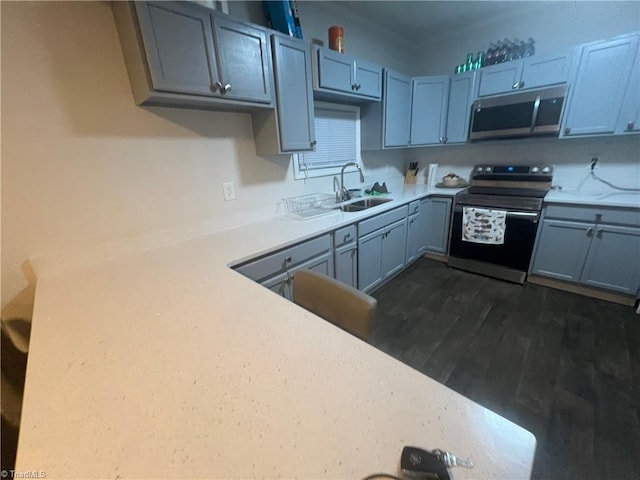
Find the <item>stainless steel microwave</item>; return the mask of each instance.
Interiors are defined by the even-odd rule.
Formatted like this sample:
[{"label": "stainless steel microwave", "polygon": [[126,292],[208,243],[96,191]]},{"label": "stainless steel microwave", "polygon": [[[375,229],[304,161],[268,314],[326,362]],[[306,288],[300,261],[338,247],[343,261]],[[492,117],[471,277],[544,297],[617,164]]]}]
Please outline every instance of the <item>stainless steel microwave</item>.
[{"label": "stainless steel microwave", "polygon": [[558,135],[568,88],[567,84],[538,90],[534,90],[484,98],[474,102],[473,106],[470,130],[470,140],[474,141],[491,139],[523,137],[545,135]]}]

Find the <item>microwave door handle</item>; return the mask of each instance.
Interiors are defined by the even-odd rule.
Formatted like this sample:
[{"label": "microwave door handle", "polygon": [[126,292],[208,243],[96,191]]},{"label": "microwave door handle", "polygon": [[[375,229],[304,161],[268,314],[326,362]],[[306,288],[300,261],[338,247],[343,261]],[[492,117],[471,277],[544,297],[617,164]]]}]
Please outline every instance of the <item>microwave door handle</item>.
[{"label": "microwave door handle", "polygon": [[532,114],[531,124],[531,128],[530,129],[532,133],[535,129],[541,100],[541,94],[540,94],[536,96],[536,97]]}]

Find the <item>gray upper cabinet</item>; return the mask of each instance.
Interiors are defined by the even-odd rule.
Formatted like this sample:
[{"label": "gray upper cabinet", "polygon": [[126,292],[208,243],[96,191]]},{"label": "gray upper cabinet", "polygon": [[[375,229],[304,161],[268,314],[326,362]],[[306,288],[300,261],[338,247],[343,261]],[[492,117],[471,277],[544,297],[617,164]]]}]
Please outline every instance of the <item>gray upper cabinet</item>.
[{"label": "gray upper cabinet", "polygon": [[623,134],[640,133],[640,41],[639,41],[627,88],[625,97],[624,97],[616,128],[616,133]]},{"label": "gray upper cabinet", "polygon": [[273,107],[271,58],[266,29],[232,19],[226,15],[190,2],[112,2],[112,8],[136,104],[164,105],[244,111]]},{"label": "gray upper cabinet", "polygon": [[142,38],[154,89],[170,92],[179,92],[210,96],[214,94],[214,85],[219,77],[215,57],[210,14],[205,9],[193,8],[188,4],[173,2],[135,2],[135,6]]},{"label": "gray upper cabinet", "polygon": [[219,85],[217,91],[226,98],[264,103],[272,103],[270,67],[271,58],[265,29],[237,22],[227,17],[213,16],[214,37],[217,48],[218,58]]},{"label": "gray upper cabinet", "polygon": [[446,142],[446,131],[447,109],[449,97],[449,90],[450,76],[440,76],[418,77],[413,79],[412,86],[410,141],[410,146],[416,146],[444,143]]},{"label": "gray upper cabinet", "polygon": [[569,52],[555,55],[543,56],[534,56],[481,68],[480,73],[478,96],[486,96],[507,93],[515,91],[538,88],[551,85],[563,83],[567,81],[570,69],[572,56]]},{"label": "gray upper cabinet", "polygon": [[320,100],[330,99],[334,96],[353,101],[374,100],[380,100],[382,92],[382,66],[360,60],[350,55],[344,54],[322,47],[314,46],[315,57],[314,66],[314,92]]},{"label": "gray upper cabinet", "polygon": [[360,95],[370,97],[374,99],[380,99],[382,92],[382,69],[379,65],[360,60],[356,60],[355,67],[356,93]]},{"label": "gray upper cabinet", "polygon": [[475,90],[477,86],[476,78],[477,74],[476,70],[459,74],[451,77],[450,83],[445,142],[450,144],[455,143],[466,143],[469,135],[469,126],[471,115],[471,106],[475,97]]},{"label": "gray upper cabinet", "polygon": [[274,33],[271,38],[274,67],[276,98],[276,110],[256,112],[252,116],[257,155],[268,155],[313,150],[315,143],[314,107],[312,85],[312,73],[309,49],[307,43],[298,39]]},{"label": "gray upper cabinet", "polygon": [[613,134],[616,129],[631,75],[632,66],[638,50],[638,36],[632,35],[609,41],[590,44],[583,46],[574,80],[569,95],[560,136],[571,136]]},{"label": "gray upper cabinet", "polygon": [[[411,109],[410,110],[412,81],[411,77],[389,70],[385,70],[385,93],[383,105],[383,113],[384,117],[383,126],[383,147],[397,147],[408,146],[410,135]],[[380,135],[379,129],[377,134]]]}]

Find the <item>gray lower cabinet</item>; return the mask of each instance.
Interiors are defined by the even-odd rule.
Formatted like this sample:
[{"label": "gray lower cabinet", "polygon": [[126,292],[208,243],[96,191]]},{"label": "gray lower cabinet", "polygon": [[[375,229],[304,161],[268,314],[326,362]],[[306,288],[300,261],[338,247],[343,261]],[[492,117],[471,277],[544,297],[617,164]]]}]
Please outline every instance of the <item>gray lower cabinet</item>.
[{"label": "gray lower cabinet", "polygon": [[407,232],[406,263],[407,265],[415,261],[426,251],[428,226],[427,225],[427,207],[428,199],[413,201],[409,206],[409,215],[407,219]]},{"label": "gray lower cabinet", "polygon": [[[638,52],[638,36],[632,35],[613,40],[585,45],[582,49],[578,66],[568,97],[560,137],[623,133],[615,131],[619,127],[618,120],[629,84],[634,60]],[[629,87],[638,90],[638,84]],[[637,112],[630,114],[637,117]]]},{"label": "gray lower cabinet", "polygon": [[436,197],[431,197],[425,201],[424,207],[426,210],[425,216],[426,216],[425,222],[427,227],[426,236],[426,250],[440,254],[446,254],[448,250],[452,203],[452,198]]},{"label": "gray lower cabinet", "polygon": [[323,273],[329,276],[334,276],[334,264],[331,234],[320,236],[249,261],[234,267],[236,271],[291,300],[291,280],[296,271],[303,269],[309,269]]},{"label": "gray lower cabinet", "polygon": [[357,254],[358,250],[357,241],[357,230],[355,225],[350,225],[339,229],[334,232],[334,262],[335,278],[340,281],[353,287],[358,289],[358,261]]},{"label": "gray lower cabinet", "polygon": [[406,263],[407,207],[405,206],[360,222],[358,226],[358,288],[366,292],[370,291],[388,278],[402,270]]},{"label": "gray lower cabinet", "polygon": [[277,275],[261,282],[261,284],[281,296],[291,301],[293,300],[293,278],[296,272],[303,269],[310,270],[329,276],[333,276],[333,257],[329,252],[297,266],[292,268],[285,273]]},{"label": "gray lower cabinet", "polygon": [[135,99],[137,104],[166,105],[192,107],[248,110],[273,107],[271,56],[265,28],[239,21],[208,8],[189,2],[159,2],[112,2],[112,9]]},{"label": "gray lower cabinet", "polygon": [[274,33],[271,37],[276,97],[276,109],[255,112],[252,116],[256,153],[260,155],[270,155],[313,150],[315,143],[314,107],[310,53],[306,42],[298,39]]},{"label": "gray lower cabinet", "polygon": [[[640,212],[625,210],[566,207],[547,207],[536,243],[530,273],[580,284],[609,290],[628,295],[637,295],[640,288],[640,216]],[[548,216],[555,216],[563,218],[574,216],[575,220],[554,219]]]}]

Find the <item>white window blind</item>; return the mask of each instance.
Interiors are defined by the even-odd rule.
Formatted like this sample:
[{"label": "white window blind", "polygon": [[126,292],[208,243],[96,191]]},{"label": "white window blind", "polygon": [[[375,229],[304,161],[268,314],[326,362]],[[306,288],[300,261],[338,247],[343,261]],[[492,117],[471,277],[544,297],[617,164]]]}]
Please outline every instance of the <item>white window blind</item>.
[{"label": "white window blind", "polygon": [[359,162],[360,158],[359,149],[359,111],[358,107],[342,106],[315,105],[315,135],[317,143],[314,151],[298,153],[296,161],[296,170],[304,176],[310,176],[331,175],[336,173],[336,169],[348,162]]}]

